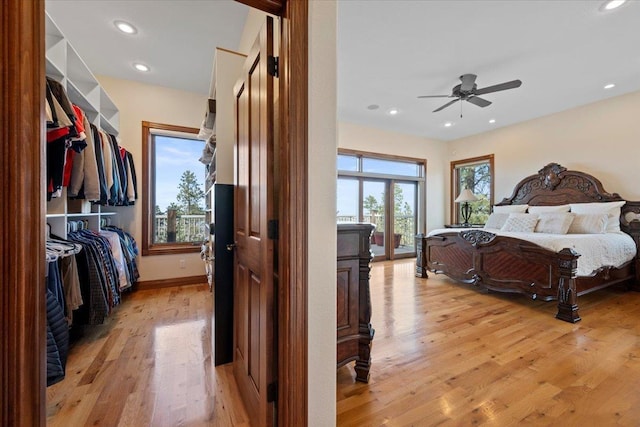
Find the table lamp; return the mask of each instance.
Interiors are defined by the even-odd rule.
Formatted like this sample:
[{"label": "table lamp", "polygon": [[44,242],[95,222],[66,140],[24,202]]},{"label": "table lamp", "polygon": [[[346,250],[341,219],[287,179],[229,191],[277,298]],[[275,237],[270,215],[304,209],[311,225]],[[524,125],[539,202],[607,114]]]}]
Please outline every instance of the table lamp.
[{"label": "table lamp", "polygon": [[461,209],[462,217],[463,221],[463,225],[469,226],[469,220],[471,213],[472,208],[469,204],[469,202],[477,201],[479,199],[471,191],[469,188],[463,190],[455,200],[456,203],[463,203]]}]

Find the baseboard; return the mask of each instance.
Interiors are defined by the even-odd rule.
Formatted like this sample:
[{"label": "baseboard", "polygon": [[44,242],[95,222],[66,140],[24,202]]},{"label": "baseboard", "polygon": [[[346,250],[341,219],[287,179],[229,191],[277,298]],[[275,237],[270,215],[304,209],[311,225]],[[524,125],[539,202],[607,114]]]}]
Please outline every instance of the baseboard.
[{"label": "baseboard", "polygon": [[144,290],[157,289],[169,287],[181,286],[199,284],[207,284],[207,279],[206,275],[199,275],[197,276],[193,276],[181,277],[165,279],[144,281],[138,282],[136,286],[138,290]]}]

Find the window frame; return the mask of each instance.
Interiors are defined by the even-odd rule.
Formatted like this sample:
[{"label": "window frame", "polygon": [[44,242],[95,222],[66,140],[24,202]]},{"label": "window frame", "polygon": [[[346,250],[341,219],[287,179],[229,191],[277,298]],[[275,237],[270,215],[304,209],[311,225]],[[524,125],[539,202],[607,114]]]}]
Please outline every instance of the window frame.
[{"label": "window frame", "polygon": [[451,224],[461,224],[460,211],[456,207],[455,199],[456,199],[460,191],[458,187],[458,169],[461,167],[487,163],[489,164],[490,172],[490,196],[489,198],[490,210],[494,203],[495,173],[494,158],[494,154],[489,154],[487,155],[464,159],[456,160],[450,162],[450,177],[451,181],[450,186],[450,212]]},{"label": "window frame", "polygon": [[[389,188],[387,188],[385,196],[385,230],[391,229],[391,209],[394,185],[398,182],[407,183],[411,182],[416,183],[416,216],[415,225],[416,233],[424,233],[426,229],[427,217],[426,179],[427,173],[427,159],[416,158],[370,152],[358,150],[339,148],[336,155],[352,156],[357,158],[357,171],[337,170],[337,179],[357,179],[359,182],[359,194],[361,198],[363,191],[363,180],[380,180],[388,183]],[[414,163],[420,167],[416,176],[399,175],[369,172],[363,172],[362,161],[363,158],[386,160],[410,163]],[[414,256],[416,254],[405,254],[407,255],[395,254],[392,249],[389,254],[390,260]],[[359,204],[359,221],[363,216],[363,211],[362,202],[360,199]],[[375,257],[374,260],[380,260],[385,259],[382,257]]]},{"label": "window frame", "polygon": [[153,130],[173,132],[187,134],[194,134],[194,140],[200,129],[190,127],[142,121],[142,145],[143,167],[142,204],[143,204],[142,221],[142,256],[173,254],[196,253],[201,250],[200,245],[192,242],[155,243],[152,241],[153,237],[153,221],[151,220],[155,211],[155,166],[154,145],[152,141]]}]

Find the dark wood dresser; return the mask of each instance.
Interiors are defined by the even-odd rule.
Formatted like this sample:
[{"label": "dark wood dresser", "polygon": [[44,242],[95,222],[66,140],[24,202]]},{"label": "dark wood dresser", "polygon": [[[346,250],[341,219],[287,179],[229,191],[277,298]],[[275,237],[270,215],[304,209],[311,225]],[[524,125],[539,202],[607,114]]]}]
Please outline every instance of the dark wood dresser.
[{"label": "dark wood dresser", "polygon": [[356,381],[368,382],[371,362],[370,352],[374,331],[370,324],[371,314],[371,305],[369,283],[370,263],[372,256],[370,249],[370,239],[374,226],[370,224],[338,224],[337,229],[337,368],[355,360]]}]

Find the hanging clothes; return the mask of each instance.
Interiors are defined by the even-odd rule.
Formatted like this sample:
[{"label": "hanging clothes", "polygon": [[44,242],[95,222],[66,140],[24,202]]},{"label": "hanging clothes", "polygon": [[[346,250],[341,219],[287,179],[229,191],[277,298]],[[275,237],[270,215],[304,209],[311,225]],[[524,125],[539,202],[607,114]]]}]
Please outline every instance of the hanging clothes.
[{"label": "hanging clothes", "polygon": [[75,155],[71,175],[71,180],[68,189],[68,196],[74,198],[85,199],[94,202],[100,200],[100,184],[97,159],[94,138],[93,125],[90,124],[85,114],[83,117],[83,125],[85,132],[86,148],[81,152]]},{"label": "hanging clothes", "polygon": [[136,258],[140,254],[135,240],[131,234],[115,226],[105,226],[104,229],[117,233],[120,239],[125,260],[125,264],[127,269],[127,275],[132,285],[136,283],[140,276],[138,271]]}]

